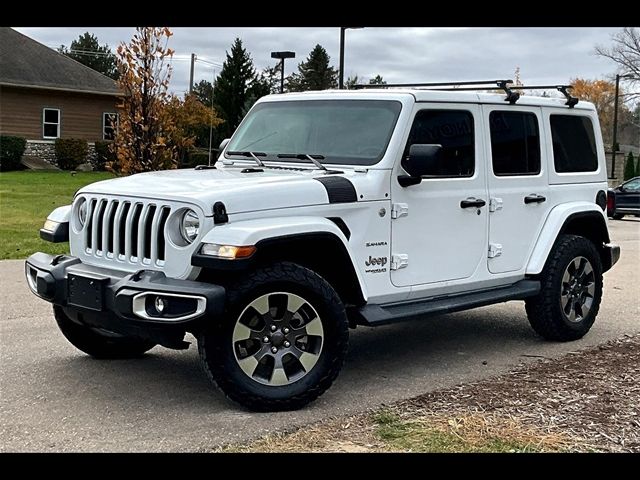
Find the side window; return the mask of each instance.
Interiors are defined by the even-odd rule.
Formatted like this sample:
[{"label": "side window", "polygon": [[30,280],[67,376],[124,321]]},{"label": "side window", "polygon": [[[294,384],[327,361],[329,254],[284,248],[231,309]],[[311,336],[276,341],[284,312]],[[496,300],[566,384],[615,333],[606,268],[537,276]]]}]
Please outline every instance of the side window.
[{"label": "side window", "polygon": [[442,148],[442,164],[439,176],[446,177],[469,177],[473,175],[475,166],[474,153],[474,126],[472,112],[460,110],[422,110],[417,113],[413,123],[403,157],[403,159],[407,158],[410,146],[414,144],[440,144]]},{"label": "side window", "polygon": [[628,183],[623,184],[624,190],[630,192],[640,192],[640,179],[636,179],[632,180],[627,182]]},{"label": "side window", "polygon": [[597,170],[598,164],[595,139],[591,120],[587,116],[567,115],[553,115],[549,116],[552,136],[555,171],[559,173],[572,172],[589,172]]},{"label": "side window", "polygon": [[535,114],[528,112],[506,111],[492,111],[489,116],[493,171],[496,176],[533,175],[540,173],[540,140],[538,122]]}]

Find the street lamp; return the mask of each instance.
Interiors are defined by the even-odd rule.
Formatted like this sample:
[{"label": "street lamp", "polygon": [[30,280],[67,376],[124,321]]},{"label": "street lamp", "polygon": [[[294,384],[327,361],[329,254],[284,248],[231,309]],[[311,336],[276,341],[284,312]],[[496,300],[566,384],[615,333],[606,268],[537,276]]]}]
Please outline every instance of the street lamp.
[{"label": "street lamp", "polygon": [[284,79],[284,64],[286,58],[295,58],[295,52],[289,51],[278,51],[276,52],[271,52],[271,58],[280,59],[281,61],[281,76],[280,89],[280,93],[283,93]]},{"label": "street lamp", "polygon": [[345,30],[350,29],[361,29],[365,27],[340,27],[340,54],[339,77],[339,89],[343,89],[344,85],[344,50]]},{"label": "street lamp", "polygon": [[633,75],[628,74],[624,75],[616,74],[615,88],[614,109],[613,129],[612,150],[612,157],[610,178],[615,178],[615,164],[617,148],[617,129],[618,109],[619,87],[619,82],[620,78],[633,78]]}]

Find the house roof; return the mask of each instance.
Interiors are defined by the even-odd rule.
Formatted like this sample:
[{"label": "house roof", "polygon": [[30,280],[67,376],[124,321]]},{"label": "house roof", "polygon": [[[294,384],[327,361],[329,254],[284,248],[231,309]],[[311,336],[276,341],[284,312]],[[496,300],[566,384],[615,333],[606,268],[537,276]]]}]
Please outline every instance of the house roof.
[{"label": "house roof", "polygon": [[114,80],[8,27],[0,27],[0,85],[37,88],[110,95],[121,95]]}]

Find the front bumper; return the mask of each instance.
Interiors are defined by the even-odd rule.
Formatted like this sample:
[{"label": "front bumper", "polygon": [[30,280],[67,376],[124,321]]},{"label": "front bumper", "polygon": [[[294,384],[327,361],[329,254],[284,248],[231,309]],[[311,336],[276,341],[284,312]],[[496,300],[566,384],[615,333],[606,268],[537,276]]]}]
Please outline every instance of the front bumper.
[{"label": "front bumper", "polygon": [[[194,323],[204,318],[215,318],[223,313],[225,301],[225,289],[218,285],[200,282],[167,278],[164,273],[150,270],[142,270],[132,274],[83,264],[78,258],[66,255],[54,256],[38,252],[26,259],[25,270],[28,285],[34,294],[55,305],[63,307],[82,323],[120,333],[138,333],[147,329],[157,330],[164,327],[176,330],[191,330]],[[157,301],[163,306],[159,311]]]},{"label": "front bumper", "polygon": [[620,246],[616,244],[605,244],[603,247],[602,257],[603,261],[603,272],[610,270],[620,258]]}]

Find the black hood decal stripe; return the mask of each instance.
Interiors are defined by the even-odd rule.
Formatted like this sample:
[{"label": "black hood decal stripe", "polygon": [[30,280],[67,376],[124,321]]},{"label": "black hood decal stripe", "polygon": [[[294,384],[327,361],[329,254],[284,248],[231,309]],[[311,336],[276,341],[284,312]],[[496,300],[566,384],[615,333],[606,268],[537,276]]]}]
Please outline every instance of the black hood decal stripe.
[{"label": "black hood decal stripe", "polygon": [[344,177],[338,176],[329,176],[325,177],[314,178],[319,182],[322,183],[326,190],[329,198],[329,203],[351,203],[357,201],[357,194],[354,185],[349,180]]}]

